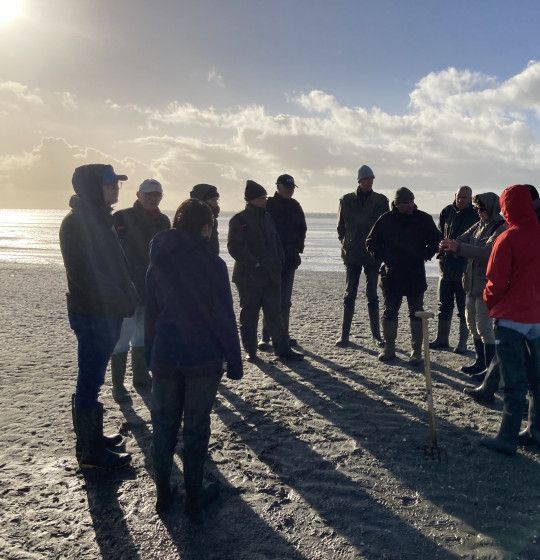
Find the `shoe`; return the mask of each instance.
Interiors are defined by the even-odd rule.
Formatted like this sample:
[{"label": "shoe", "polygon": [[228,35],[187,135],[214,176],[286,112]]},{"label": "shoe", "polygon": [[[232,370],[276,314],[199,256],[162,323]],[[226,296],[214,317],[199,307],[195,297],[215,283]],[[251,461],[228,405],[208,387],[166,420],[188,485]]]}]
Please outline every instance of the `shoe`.
[{"label": "shoe", "polygon": [[304,355],[301,353],[289,348],[287,351],[282,352],[276,355],[282,360],[289,361],[299,361],[304,359]]},{"label": "shoe", "polygon": [[178,487],[174,484],[168,484],[167,486],[161,487],[156,487],[156,500],[155,509],[158,514],[162,514],[166,512],[173,504],[176,498],[178,493]]},{"label": "shoe", "polygon": [[203,486],[203,487],[197,496],[193,496],[192,493],[186,490],[186,499],[184,511],[190,522],[197,525],[202,523],[204,520],[204,509],[214,501],[219,498],[220,492],[220,484],[216,481]]},{"label": "shoe", "polygon": [[258,343],[257,348],[258,346],[258,350],[265,352],[269,352],[272,350],[272,346],[269,341],[261,340]]},{"label": "shoe", "polygon": [[252,363],[256,363],[261,359],[257,356],[256,352],[252,352],[254,353],[247,353],[245,358],[247,362]]},{"label": "shoe", "polygon": [[125,386],[112,386],[112,396],[114,401],[118,403],[126,403],[132,401],[131,397]]},{"label": "shoe", "polygon": [[463,366],[461,369],[462,372],[470,375],[483,372],[487,366],[485,362],[485,354],[484,345],[483,341],[479,338],[473,339],[476,353],[476,358],[474,363],[468,366]]},{"label": "shoe", "polygon": [[349,340],[348,338],[346,339],[340,338],[336,340],[335,345],[336,346],[341,348],[345,348],[349,346]]},{"label": "shoe", "polygon": [[451,320],[443,319],[438,318],[438,322],[437,333],[436,339],[429,344],[431,349],[442,350],[446,350],[450,348],[449,341],[449,337],[451,325]]},{"label": "shoe", "polygon": [[483,404],[489,406],[494,404],[495,400],[494,394],[487,391],[482,385],[478,387],[465,387],[463,391],[467,395],[469,396],[479,404]]}]

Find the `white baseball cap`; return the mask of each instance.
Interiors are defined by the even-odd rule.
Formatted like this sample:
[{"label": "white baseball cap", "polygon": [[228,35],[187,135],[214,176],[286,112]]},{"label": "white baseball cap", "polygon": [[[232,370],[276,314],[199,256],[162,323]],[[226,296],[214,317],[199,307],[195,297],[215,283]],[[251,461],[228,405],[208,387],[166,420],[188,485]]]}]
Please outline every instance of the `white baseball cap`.
[{"label": "white baseball cap", "polygon": [[153,192],[163,193],[162,186],[160,182],[154,179],[146,179],[140,184],[138,192],[143,193],[155,193]]}]

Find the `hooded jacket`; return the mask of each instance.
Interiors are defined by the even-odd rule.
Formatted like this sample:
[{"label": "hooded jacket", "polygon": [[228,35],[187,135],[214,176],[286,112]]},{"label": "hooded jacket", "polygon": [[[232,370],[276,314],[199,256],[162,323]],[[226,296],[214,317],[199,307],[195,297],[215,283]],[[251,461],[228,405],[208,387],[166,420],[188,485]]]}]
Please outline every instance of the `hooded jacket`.
[{"label": "hooded jacket", "polygon": [[424,260],[429,260],[434,256],[437,250],[441,235],[430,215],[415,208],[412,214],[402,214],[393,206],[392,210],[381,216],[374,225],[366,240],[366,247],[373,258],[384,263],[380,273],[383,292],[387,294],[393,294],[405,296],[411,296],[423,293],[427,288]]},{"label": "hooded jacket", "polygon": [[504,190],[500,198],[502,213],[508,224],[508,229],[500,235],[494,244],[487,268],[487,282],[483,295],[484,300],[493,318],[510,320],[523,323],[540,323],[540,226],[532,206],[532,198],[527,188],[523,185],[513,185]]},{"label": "hooded jacket", "polygon": [[132,208],[120,210],[114,213],[113,218],[115,227],[126,257],[129,271],[141,301],[143,300],[146,271],[149,263],[149,243],[156,233],[171,227],[169,218],[159,210],[152,214],[146,212],[137,199]]},{"label": "hooded jacket", "polygon": [[153,239],[150,248],[150,262],[146,283],[145,348],[147,361],[151,370],[154,363],[177,366],[198,366],[212,360],[227,360],[227,376],[233,379],[240,379],[243,373],[240,346],[227,268],[223,260],[209,251],[207,241],[199,235],[194,235],[175,229],[159,232]]},{"label": "hooded jacket", "polygon": [[466,293],[471,296],[478,297],[482,295],[486,282],[486,268],[493,244],[498,235],[505,230],[506,225],[500,213],[499,198],[495,193],[478,194],[478,198],[487,210],[489,218],[487,222],[479,221],[463,234],[457,237],[459,244],[458,255],[469,260],[463,278],[463,286]]},{"label": "hooded jacket", "polygon": [[66,295],[68,310],[77,313],[91,315],[107,315],[121,317],[131,316],[138,302],[136,291],[129,275],[124,254],[114,229],[110,206],[105,205],[103,193],[103,176],[107,165],[91,164],[76,168],[71,182],[76,194],[71,197],[70,202],[71,212],[63,219],[59,233],[61,250],[67,275],[68,291]]},{"label": "hooded jacket", "polygon": [[[439,228],[444,239],[455,239],[461,235],[478,222],[479,218],[478,214],[471,204],[461,210],[457,206],[455,202],[445,207],[441,212],[439,218]],[[438,256],[441,276],[444,280],[456,281],[461,282],[463,274],[467,265],[467,261],[465,258],[456,256],[451,253],[443,253]]]}]

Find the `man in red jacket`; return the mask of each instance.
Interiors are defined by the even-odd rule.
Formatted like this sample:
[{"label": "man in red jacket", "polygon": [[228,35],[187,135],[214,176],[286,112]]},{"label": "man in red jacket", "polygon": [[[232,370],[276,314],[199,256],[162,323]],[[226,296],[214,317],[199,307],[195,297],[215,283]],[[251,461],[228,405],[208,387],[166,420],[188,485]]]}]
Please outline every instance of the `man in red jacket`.
[{"label": "man in red jacket", "polygon": [[[502,213],[509,227],[497,239],[492,250],[486,273],[487,283],[483,297],[492,317],[496,320],[496,350],[505,385],[503,417],[498,435],[494,438],[483,438],[481,444],[493,450],[510,455],[515,454],[518,444],[540,443],[540,225],[533,210],[531,193],[526,185],[513,185],[505,189],[501,195],[500,202]],[[525,408],[527,387],[530,392],[528,426],[523,432],[519,432],[522,418]]]}]

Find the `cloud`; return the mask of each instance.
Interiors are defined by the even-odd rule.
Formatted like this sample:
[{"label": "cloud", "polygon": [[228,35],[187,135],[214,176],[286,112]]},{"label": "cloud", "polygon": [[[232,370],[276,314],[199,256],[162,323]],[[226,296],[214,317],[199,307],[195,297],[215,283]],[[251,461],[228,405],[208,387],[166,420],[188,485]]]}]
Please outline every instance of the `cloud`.
[{"label": "cloud", "polygon": [[0,83],[0,92],[4,92],[10,94],[16,98],[25,102],[25,103],[37,105],[44,105],[43,99],[36,93],[40,90],[34,90],[32,91],[29,87],[18,82],[10,81]]},{"label": "cloud", "polygon": [[[4,184],[20,185],[34,193],[44,174],[51,185],[62,176],[64,186],[78,160],[88,161],[90,144],[100,148],[94,155],[132,168],[137,180],[153,175],[161,179],[166,187],[166,203],[172,208],[185,197],[194,183],[209,182],[219,186],[224,209],[241,207],[244,181],[252,178],[270,187],[280,173],[290,172],[302,186],[296,194],[308,211],[335,211],[338,197],[355,188],[356,169],[363,163],[370,164],[376,175],[375,188],[391,195],[397,187],[405,185],[422,194],[417,200],[424,209],[436,213],[459,184],[470,184],[475,191],[500,191],[507,184],[518,182],[535,183],[540,163],[540,144],[537,136],[540,123],[540,62],[531,62],[520,72],[504,80],[470,70],[450,68],[428,74],[418,81],[409,95],[409,109],[403,114],[393,114],[378,107],[360,107],[343,104],[334,93],[317,90],[305,92],[290,99],[288,112],[272,113],[260,104],[219,109],[176,100],[159,107],[109,100],[93,104],[59,95],[64,132],[56,134],[56,144],[46,132],[58,119],[25,111],[31,125],[45,130],[35,148],[17,151],[1,160],[0,170]],[[19,95],[35,95],[36,90],[8,87],[12,102]],[[54,205],[45,197],[39,197],[40,204]],[[50,103],[47,92],[40,92],[48,107]],[[29,102],[22,97],[17,100],[21,108]],[[0,101],[8,93],[0,88]],[[47,171],[47,166],[56,166],[56,172]]]},{"label": "cloud", "polygon": [[207,77],[207,81],[213,83],[217,85],[221,88],[225,88],[225,85],[223,76],[217,72],[217,71],[213,66],[209,71]]}]

